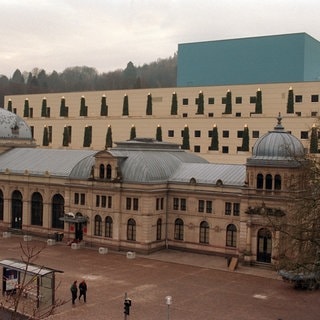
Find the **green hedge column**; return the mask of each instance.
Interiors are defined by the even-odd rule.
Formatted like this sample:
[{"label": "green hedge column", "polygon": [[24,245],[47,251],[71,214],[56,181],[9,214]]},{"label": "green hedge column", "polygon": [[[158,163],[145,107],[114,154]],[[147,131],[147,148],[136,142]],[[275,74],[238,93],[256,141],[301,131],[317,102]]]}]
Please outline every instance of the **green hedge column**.
[{"label": "green hedge column", "polygon": [[100,115],[103,116],[108,116],[108,107],[106,103],[106,96],[104,95],[102,95],[101,102],[101,106]]},{"label": "green hedge column", "polygon": [[69,146],[69,129],[65,124],[63,134],[63,146]]},{"label": "green hedge column", "polygon": [[28,98],[26,98],[24,104],[24,111],[23,116],[25,117],[29,117],[29,103]]},{"label": "green hedge column", "polygon": [[44,97],[42,101],[41,116],[42,117],[47,117],[47,101],[45,97]]},{"label": "green hedge column", "polygon": [[152,97],[151,93],[148,93],[147,99],[146,114],[147,115],[152,115]]},{"label": "green hedge column", "polygon": [[241,150],[244,151],[249,151],[249,130],[247,125],[245,125],[243,133],[242,143],[242,147]]},{"label": "green hedge column", "polygon": [[288,92],[287,109],[287,113],[290,114],[294,113],[294,95],[292,87],[290,87]]},{"label": "green hedge column", "polygon": [[128,98],[127,94],[125,94],[123,100],[123,108],[122,115],[124,116],[128,116],[129,114],[129,105]]},{"label": "green hedge column", "polygon": [[156,135],[156,140],[160,142],[162,141],[162,129],[160,125],[157,126]]},{"label": "green hedge column", "polygon": [[199,94],[197,104],[198,106],[197,110],[197,114],[204,114],[204,96],[202,91],[200,91]]},{"label": "green hedge column", "polygon": [[215,150],[215,151],[219,150],[219,145],[218,132],[216,124],[215,124],[212,131],[211,143],[210,150]]},{"label": "green hedge column", "polygon": [[80,102],[80,116],[87,116],[88,107],[86,106],[85,102],[85,98],[86,97],[82,96]]},{"label": "green hedge column", "polygon": [[177,115],[178,107],[177,95],[176,92],[173,92],[172,96],[171,107],[171,115]]},{"label": "green hedge column", "polygon": [[42,145],[45,146],[49,146],[49,133],[48,128],[45,124],[44,128],[43,137],[43,141]]},{"label": "green hedge column", "polygon": [[85,127],[84,134],[84,138],[83,147],[90,147],[92,142],[92,126],[90,126],[86,125]]},{"label": "green hedge column", "polygon": [[12,112],[13,108],[12,110],[12,101],[10,98],[8,101],[8,105],[7,110],[11,112]]},{"label": "green hedge column", "polygon": [[224,114],[232,114],[232,95],[230,90],[228,90],[226,96],[226,103],[225,110]]},{"label": "green hedge column", "polygon": [[105,149],[111,148],[113,143],[112,138],[112,132],[111,125],[108,125],[108,127],[106,137],[106,142]]},{"label": "green hedge column", "polygon": [[181,149],[188,150],[190,149],[190,142],[189,129],[187,125],[185,125],[183,132],[183,139]]},{"label": "green hedge column", "polygon": [[262,114],[262,93],[259,87],[256,93],[256,97],[255,112],[257,114]]},{"label": "green hedge column", "polygon": [[314,153],[312,154],[318,153],[318,130],[315,124],[314,123],[311,130],[310,147],[310,153]]},{"label": "green hedge column", "polygon": [[134,140],[136,137],[136,129],[135,125],[132,125],[130,133],[130,140]]},{"label": "green hedge column", "polygon": [[60,116],[63,117],[68,117],[68,108],[65,103],[65,97],[63,97],[61,98],[60,111]]}]

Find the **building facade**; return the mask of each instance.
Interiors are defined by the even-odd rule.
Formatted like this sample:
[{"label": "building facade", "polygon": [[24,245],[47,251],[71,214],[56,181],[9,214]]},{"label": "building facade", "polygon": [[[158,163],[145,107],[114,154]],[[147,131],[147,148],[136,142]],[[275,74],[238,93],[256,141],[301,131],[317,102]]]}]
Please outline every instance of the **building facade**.
[{"label": "building facade", "polygon": [[289,214],[291,180],[299,179],[300,169],[295,157],[304,155],[304,148],[300,141],[283,128],[280,115],[275,128],[259,138],[245,164],[230,164],[212,163],[190,151],[182,150],[179,145],[147,138],[118,142],[115,147],[100,151],[44,148],[36,148],[30,131],[27,135],[22,133],[27,126],[25,121],[13,113],[1,108],[1,145],[8,147],[0,154],[0,226],[3,231],[19,231],[29,235],[34,234],[45,237],[52,233],[63,233],[66,240],[73,240],[117,250],[131,250],[148,253],[165,248],[172,248],[202,253],[230,256],[236,256],[249,263],[257,262],[277,263],[279,234],[270,226],[263,212],[281,217]]}]

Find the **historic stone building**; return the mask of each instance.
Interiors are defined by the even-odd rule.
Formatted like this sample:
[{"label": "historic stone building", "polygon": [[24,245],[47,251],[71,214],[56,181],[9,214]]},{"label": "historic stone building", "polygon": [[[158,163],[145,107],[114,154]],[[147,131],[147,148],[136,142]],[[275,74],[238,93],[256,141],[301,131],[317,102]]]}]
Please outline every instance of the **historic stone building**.
[{"label": "historic stone building", "polygon": [[245,164],[212,163],[190,151],[182,150],[178,144],[167,142],[160,142],[150,138],[141,138],[115,143],[115,147],[101,150],[58,148],[36,148],[31,130],[22,118],[4,109],[0,109],[0,135],[1,139],[0,170],[0,224],[3,231],[19,231],[29,235],[36,234],[45,237],[53,233],[63,233],[64,241],[75,240],[95,246],[102,246],[118,250],[129,250],[147,253],[167,247],[190,251],[228,256],[237,256],[248,262],[276,263],[279,235],[269,224],[264,213],[281,217],[289,214],[290,188],[292,181],[299,178],[300,168],[296,158],[304,154],[304,148],[300,140],[284,130],[280,114],[275,127],[257,140]]}]

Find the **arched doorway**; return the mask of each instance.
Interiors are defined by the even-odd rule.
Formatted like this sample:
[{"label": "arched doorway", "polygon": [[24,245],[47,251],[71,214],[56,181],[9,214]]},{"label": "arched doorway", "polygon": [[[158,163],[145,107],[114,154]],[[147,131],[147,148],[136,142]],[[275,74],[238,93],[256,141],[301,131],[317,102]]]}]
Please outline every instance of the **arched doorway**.
[{"label": "arched doorway", "polygon": [[272,242],[272,237],[271,233],[268,229],[264,228],[263,228],[258,231],[257,256],[257,261],[266,263],[270,263],[271,262]]},{"label": "arched doorway", "polygon": [[12,208],[11,217],[12,215],[11,227],[14,229],[22,229],[22,195],[20,192],[20,191],[15,190],[12,194]]}]

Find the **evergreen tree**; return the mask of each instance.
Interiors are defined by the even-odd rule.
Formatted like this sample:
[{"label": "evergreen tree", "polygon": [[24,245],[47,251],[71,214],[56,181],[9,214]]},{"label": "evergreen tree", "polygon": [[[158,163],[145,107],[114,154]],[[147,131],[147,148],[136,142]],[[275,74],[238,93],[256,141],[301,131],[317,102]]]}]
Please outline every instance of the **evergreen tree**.
[{"label": "evergreen tree", "polygon": [[65,124],[63,134],[63,146],[69,146],[69,129]]},{"label": "evergreen tree", "polygon": [[10,98],[8,101],[8,105],[7,110],[11,112],[12,112],[13,108],[12,107],[12,101]]},{"label": "evergreen tree", "polygon": [[225,110],[224,114],[232,114],[232,95],[230,90],[227,91],[226,99],[226,103]]},{"label": "evergreen tree", "polygon": [[103,116],[108,116],[108,107],[106,103],[106,96],[104,95],[102,95],[101,102],[101,106],[100,115]]},{"label": "evergreen tree", "polygon": [[198,106],[197,110],[197,114],[204,114],[204,96],[202,91],[200,91],[199,94],[197,104]]},{"label": "evergreen tree", "polygon": [[178,109],[178,105],[177,96],[176,92],[173,92],[172,96],[171,109],[171,115],[177,115]]},{"label": "evergreen tree", "polygon": [[318,130],[314,123],[311,130],[310,147],[310,153],[318,153]]},{"label": "evergreen tree", "polygon": [[129,107],[128,98],[127,94],[124,95],[123,104],[123,108],[122,115],[124,116],[128,116],[129,114]]},{"label": "evergreen tree", "polygon": [[219,145],[218,132],[217,127],[215,124],[212,131],[211,143],[210,150],[213,150],[218,151],[219,149]]},{"label": "evergreen tree", "polygon": [[132,125],[130,133],[130,140],[134,140],[136,137],[136,127],[133,125]]},{"label": "evergreen tree", "polygon": [[49,133],[48,128],[45,124],[44,128],[43,137],[43,141],[42,145],[45,146],[49,146]]},{"label": "evergreen tree", "polygon": [[80,106],[80,116],[87,116],[87,107],[85,103],[85,97],[83,96],[81,97]]},{"label": "evergreen tree", "polygon": [[42,117],[47,117],[47,101],[45,97],[44,97],[42,101],[41,116]]},{"label": "evergreen tree", "polygon": [[162,141],[162,129],[160,125],[157,126],[156,135],[156,140],[160,142]]},{"label": "evergreen tree", "polygon": [[26,98],[24,104],[24,111],[23,116],[25,117],[29,117],[29,103],[28,98]]},{"label": "evergreen tree", "polygon": [[294,113],[294,95],[292,87],[290,87],[288,92],[287,109],[287,113],[290,114]]},{"label": "evergreen tree", "polygon": [[257,114],[262,114],[262,93],[259,87],[256,93],[256,97],[255,112]]},{"label": "evergreen tree", "polygon": [[84,136],[83,147],[90,147],[92,142],[92,126],[87,126],[86,124],[84,132]]},{"label": "evergreen tree", "polygon": [[65,98],[63,97],[61,98],[60,111],[60,116],[63,117],[68,117],[68,108],[65,104]]},{"label": "evergreen tree", "polygon": [[242,142],[242,146],[241,150],[244,151],[249,151],[249,130],[247,125],[245,125],[243,133]]},{"label": "evergreen tree", "polygon": [[188,150],[190,149],[190,142],[189,129],[187,125],[185,125],[183,132],[183,139],[181,149]]},{"label": "evergreen tree", "polygon": [[113,143],[112,138],[112,132],[111,127],[109,124],[108,127],[106,137],[106,142],[105,149],[111,148]]},{"label": "evergreen tree", "polygon": [[150,92],[147,97],[147,102],[146,111],[146,115],[152,115],[152,96]]}]

